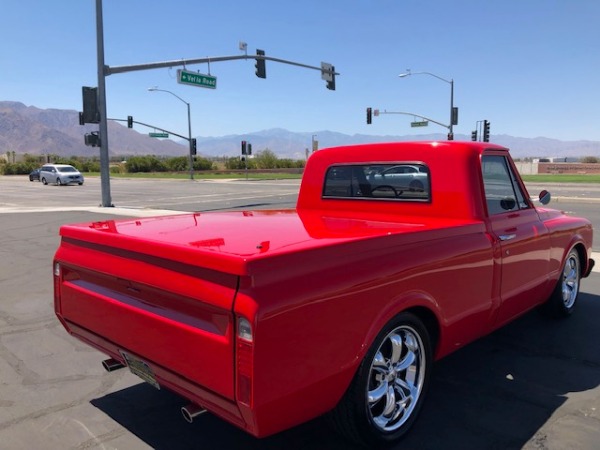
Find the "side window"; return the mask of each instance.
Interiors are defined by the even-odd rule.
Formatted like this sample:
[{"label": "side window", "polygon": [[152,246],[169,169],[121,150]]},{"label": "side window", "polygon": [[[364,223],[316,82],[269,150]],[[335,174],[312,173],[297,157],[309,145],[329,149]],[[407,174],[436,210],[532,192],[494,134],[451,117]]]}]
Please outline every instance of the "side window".
[{"label": "side window", "polygon": [[506,160],[503,156],[490,155],[482,157],[482,168],[486,200],[489,215],[493,215],[528,208],[529,206],[515,176]]}]

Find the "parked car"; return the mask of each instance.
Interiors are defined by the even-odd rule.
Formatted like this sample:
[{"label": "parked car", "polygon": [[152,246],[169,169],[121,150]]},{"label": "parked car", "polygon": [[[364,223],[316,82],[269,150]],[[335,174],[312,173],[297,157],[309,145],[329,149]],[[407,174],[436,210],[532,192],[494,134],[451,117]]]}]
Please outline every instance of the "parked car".
[{"label": "parked car", "polygon": [[39,169],[35,169],[29,173],[29,180],[32,181],[40,181],[40,172],[41,168],[37,168]]},{"label": "parked car", "polygon": [[74,183],[81,185],[84,183],[84,177],[76,168],[70,165],[58,164],[48,164],[41,167],[39,176],[42,183],[46,185],[49,183],[53,183],[57,185],[64,185]]},{"label": "parked car", "polygon": [[415,164],[399,164],[401,165],[384,166],[380,166],[378,170],[374,170],[369,173],[369,181],[373,184],[378,185],[380,189],[384,187],[389,187],[396,191],[397,195],[401,195],[403,191],[418,192],[424,192],[428,188],[427,183],[428,179],[428,175],[426,166]]}]

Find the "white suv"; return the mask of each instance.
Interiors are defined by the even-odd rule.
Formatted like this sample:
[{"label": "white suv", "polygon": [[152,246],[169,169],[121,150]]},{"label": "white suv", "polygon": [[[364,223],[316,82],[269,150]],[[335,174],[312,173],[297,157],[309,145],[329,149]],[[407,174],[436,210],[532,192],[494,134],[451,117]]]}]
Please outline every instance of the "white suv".
[{"label": "white suv", "polygon": [[43,184],[53,183],[57,185],[64,185],[74,183],[81,185],[84,183],[84,177],[76,168],[70,165],[58,164],[45,164],[40,170],[40,179]]}]

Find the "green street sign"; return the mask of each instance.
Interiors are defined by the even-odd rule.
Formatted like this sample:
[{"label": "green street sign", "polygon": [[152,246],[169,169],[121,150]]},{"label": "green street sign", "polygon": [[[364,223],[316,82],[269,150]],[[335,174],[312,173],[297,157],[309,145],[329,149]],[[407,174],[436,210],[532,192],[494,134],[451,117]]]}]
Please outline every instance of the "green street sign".
[{"label": "green street sign", "polygon": [[149,137],[158,138],[168,138],[169,136],[169,134],[168,133],[160,132],[150,132],[149,135]]},{"label": "green street sign", "polygon": [[411,127],[421,127],[428,126],[428,121],[418,121],[414,122],[411,122]]},{"label": "green street sign", "polygon": [[207,88],[212,89],[216,89],[217,78],[213,76],[189,71],[182,69],[178,69],[177,73],[178,75],[177,79],[178,83]]}]

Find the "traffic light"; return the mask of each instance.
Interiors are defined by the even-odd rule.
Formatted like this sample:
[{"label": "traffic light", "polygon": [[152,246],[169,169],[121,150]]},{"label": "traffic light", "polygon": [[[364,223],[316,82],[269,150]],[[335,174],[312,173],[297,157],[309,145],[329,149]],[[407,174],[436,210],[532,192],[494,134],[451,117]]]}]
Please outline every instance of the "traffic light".
[{"label": "traffic light", "polygon": [[249,156],[252,155],[252,145],[253,144],[249,143],[247,145],[247,153]]},{"label": "traffic light", "polygon": [[483,142],[489,142],[490,134],[490,122],[486,120],[484,120],[483,125]]},{"label": "traffic light", "polygon": [[459,113],[458,107],[453,107],[452,109],[451,120],[451,124],[454,125],[458,125],[458,111]]},{"label": "traffic light", "polygon": [[471,140],[473,141],[477,141],[477,130],[475,130],[471,132]]},{"label": "traffic light", "polygon": [[133,126],[133,118],[132,116],[128,116],[127,119],[127,126],[128,128],[132,128]]},{"label": "traffic light", "polygon": [[[265,79],[266,77],[266,67],[265,60],[261,58],[256,58],[255,69],[256,67],[256,72],[255,72],[257,77]],[[259,56],[264,56],[266,51],[257,49],[256,51],[256,55]]]},{"label": "traffic light", "polygon": [[79,125],[85,125],[85,121],[83,112],[79,112]]},{"label": "traffic light", "polygon": [[370,107],[366,108],[367,119],[366,120],[367,124],[372,124],[372,109],[373,108]]},{"label": "traffic light", "polygon": [[191,154],[195,156],[197,153],[197,147],[196,138],[192,138],[190,148]]},{"label": "traffic light", "polygon": [[332,73],[331,74],[331,80],[327,82],[327,89],[331,90],[335,90],[335,67],[333,66],[331,66]]},{"label": "traffic light", "polygon": [[84,142],[86,146],[97,147],[101,146],[100,145],[100,140],[98,132],[93,132],[89,133],[84,134]]},{"label": "traffic light", "polygon": [[100,116],[98,106],[98,99],[97,88],[93,87],[86,87],[82,87],[83,109],[83,119],[84,123],[100,123]]},{"label": "traffic light", "polygon": [[243,140],[242,142],[241,140],[241,153],[242,155],[246,155],[247,153],[247,141]]},{"label": "traffic light", "polygon": [[322,79],[326,81],[326,85],[327,89],[331,90],[335,90],[335,70],[334,66],[328,63],[321,62]]}]

